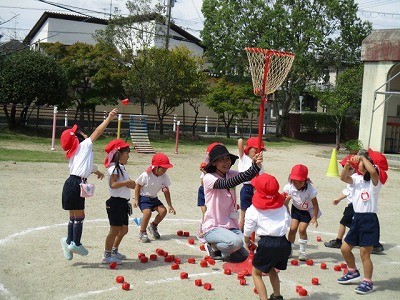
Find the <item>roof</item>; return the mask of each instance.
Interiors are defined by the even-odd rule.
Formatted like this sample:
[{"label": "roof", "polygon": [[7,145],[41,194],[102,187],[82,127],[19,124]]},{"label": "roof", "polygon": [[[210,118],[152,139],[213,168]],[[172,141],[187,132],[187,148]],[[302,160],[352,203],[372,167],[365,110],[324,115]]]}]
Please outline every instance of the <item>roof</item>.
[{"label": "roof", "polygon": [[362,44],[361,55],[361,60],[365,62],[366,61],[400,61],[400,29],[385,29],[381,30],[375,30],[363,40]]},{"label": "roof", "polygon": [[19,51],[27,48],[24,44],[17,40],[11,40],[9,41],[4,43],[0,43],[0,55],[4,55]]},{"label": "roof", "polygon": [[[46,21],[50,18],[64,20],[78,21],[82,22],[98,24],[103,25],[108,25],[108,20],[97,18],[89,18],[85,16],[58,13],[50,12],[44,12],[43,14],[30,31],[24,40],[24,43],[30,44],[30,42],[39,31]],[[171,35],[172,40],[173,39],[191,42],[199,46],[204,48],[201,44],[201,40],[192,35],[180,27],[171,22],[170,24],[170,28],[177,33],[183,37]],[[158,17],[161,17],[155,14],[151,14],[145,17],[148,20],[154,20]],[[141,20],[140,15],[138,20]]]}]

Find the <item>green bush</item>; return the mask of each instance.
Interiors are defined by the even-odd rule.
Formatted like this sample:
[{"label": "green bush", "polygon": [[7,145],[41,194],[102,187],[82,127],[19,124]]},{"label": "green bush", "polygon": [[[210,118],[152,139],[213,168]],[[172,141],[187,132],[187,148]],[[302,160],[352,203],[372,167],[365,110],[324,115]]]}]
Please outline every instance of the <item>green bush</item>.
[{"label": "green bush", "polygon": [[352,139],[354,140],[350,140],[344,143],[343,145],[345,148],[347,150],[351,152],[357,152],[362,149],[363,149],[363,145],[361,141],[357,139]]}]

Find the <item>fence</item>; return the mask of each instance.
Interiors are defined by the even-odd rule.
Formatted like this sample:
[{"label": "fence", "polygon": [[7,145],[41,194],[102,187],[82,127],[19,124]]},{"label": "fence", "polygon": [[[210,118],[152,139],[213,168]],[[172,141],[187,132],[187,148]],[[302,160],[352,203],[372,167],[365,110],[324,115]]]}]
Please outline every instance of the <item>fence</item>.
[{"label": "fence", "polygon": [[[79,114],[75,120],[76,111],[71,109],[67,110],[59,110],[54,114],[54,107],[34,107],[29,110],[27,116],[26,125],[38,128],[53,128],[54,115],[56,118],[56,127],[63,129],[71,126],[76,123],[83,127],[89,127],[91,121],[94,127],[98,125],[103,119],[107,117],[108,112],[95,111],[94,113],[90,113],[90,121],[89,122],[86,114],[84,124],[79,121]],[[195,131],[195,135],[226,135],[226,130],[222,121],[217,118],[213,118],[206,116],[197,117],[197,124]],[[182,133],[192,133],[192,129],[195,118],[191,116],[169,115],[164,118],[163,123],[163,129],[165,133],[176,130],[177,121],[180,121],[180,129]],[[235,120],[230,127],[230,135],[248,136],[256,135],[258,131],[258,119],[244,119],[242,120]],[[160,124],[157,115],[147,115],[148,128],[149,132],[156,132],[160,130]],[[126,113],[121,113],[122,118],[121,125],[121,132],[127,134],[129,130],[129,126],[130,114]],[[275,124],[264,125],[263,132],[265,134],[275,132]],[[7,120],[3,109],[0,114],[0,125],[7,126]],[[117,120],[108,126],[108,130],[117,130]],[[19,105],[17,108],[17,118],[22,109]],[[8,110],[10,111],[11,106],[7,106]]]}]

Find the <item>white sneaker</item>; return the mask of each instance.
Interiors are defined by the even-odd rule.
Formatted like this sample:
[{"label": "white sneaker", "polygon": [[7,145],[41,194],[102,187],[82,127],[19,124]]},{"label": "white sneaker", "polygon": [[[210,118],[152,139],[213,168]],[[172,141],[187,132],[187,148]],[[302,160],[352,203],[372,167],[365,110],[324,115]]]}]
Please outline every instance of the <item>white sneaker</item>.
[{"label": "white sneaker", "polygon": [[101,259],[102,264],[108,264],[114,262],[116,262],[118,264],[123,264],[123,262],[115,256],[111,256],[107,257],[102,257],[102,261]]},{"label": "white sneaker", "polygon": [[307,260],[307,256],[305,252],[300,252],[299,255],[298,259],[301,261],[306,261]]},{"label": "white sneaker", "polygon": [[68,239],[66,238],[61,238],[60,242],[64,252],[64,257],[68,260],[72,260],[73,258],[73,254],[68,248],[69,245],[68,245],[66,241]]},{"label": "white sneaker", "polygon": [[115,253],[111,255],[119,260],[124,260],[126,259],[126,255],[122,254],[118,252]]},{"label": "white sneaker", "polygon": [[79,246],[77,246],[72,240],[69,246],[68,244],[68,247],[69,251],[73,252],[78,254],[84,256],[88,255],[88,251],[82,244]]},{"label": "white sneaker", "polygon": [[148,237],[147,232],[140,232],[139,235],[139,241],[143,242],[141,243],[146,243],[150,242],[150,239]]}]

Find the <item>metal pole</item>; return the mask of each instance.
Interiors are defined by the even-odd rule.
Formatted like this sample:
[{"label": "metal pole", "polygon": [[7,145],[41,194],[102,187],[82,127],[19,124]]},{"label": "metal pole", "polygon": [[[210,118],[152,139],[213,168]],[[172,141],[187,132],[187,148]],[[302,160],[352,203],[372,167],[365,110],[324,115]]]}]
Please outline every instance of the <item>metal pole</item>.
[{"label": "metal pole", "polygon": [[52,137],[52,141],[51,150],[54,151],[55,149],[55,137],[56,127],[57,111],[58,113],[57,109],[57,106],[54,106],[53,115],[53,122]]},{"label": "metal pole", "polygon": [[180,121],[177,121],[176,134],[176,139],[175,152],[173,153],[178,154],[178,149],[179,137],[180,125]]},{"label": "metal pole", "polygon": [[166,25],[166,34],[165,47],[168,51],[169,47],[169,42],[170,24],[171,12],[171,8],[174,4],[174,0],[167,0],[167,8]]},{"label": "metal pole", "polygon": [[117,135],[117,139],[121,138],[120,137],[121,122],[122,120],[122,114],[118,114],[118,122]]}]

